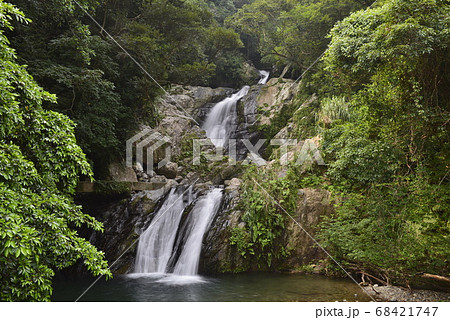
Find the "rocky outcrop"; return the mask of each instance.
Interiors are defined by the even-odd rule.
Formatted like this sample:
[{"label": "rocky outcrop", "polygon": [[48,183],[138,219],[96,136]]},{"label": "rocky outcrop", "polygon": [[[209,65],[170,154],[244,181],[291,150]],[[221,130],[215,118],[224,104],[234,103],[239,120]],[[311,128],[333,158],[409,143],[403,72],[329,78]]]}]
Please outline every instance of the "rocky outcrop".
[{"label": "rocky outcrop", "polygon": [[293,103],[293,100],[298,93],[299,87],[299,83],[293,81],[293,80],[278,78],[271,78],[268,82],[261,90],[256,99],[256,104],[259,110],[258,123],[260,125],[269,124],[277,112],[278,112],[287,104]]},{"label": "rocky outcrop", "polygon": [[122,182],[138,182],[137,175],[136,177],[136,172],[131,168],[127,167],[120,163],[111,163],[109,167],[109,179],[113,181]]},{"label": "rocky outcrop", "polygon": [[[136,254],[136,243],[140,235],[150,224],[158,207],[172,187],[177,185],[176,181],[167,179],[165,184],[161,189],[135,192],[128,198],[114,201],[110,199],[92,198],[86,198],[82,201],[84,210],[93,216],[104,224],[104,232],[91,232],[86,230],[82,231],[92,244],[104,252],[107,259],[110,265],[115,262],[111,269],[112,273],[126,273],[133,270],[133,265]],[[78,266],[79,271],[84,269],[80,266]]]},{"label": "rocky outcrop", "polygon": [[286,261],[288,267],[292,269],[326,258],[326,254],[321,250],[311,238],[315,238],[318,228],[324,217],[329,216],[333,211],[333,207],[330,201],[330,194],[327,190],[305,188],[298,191],[297,210],[293,218],[297,221],[295,222],[288,217],[285,233],[285,239],[286,247],[290,253],[289,257]]},{"label": "rocky outcrop", "polygon": [[264,125],[270,125],[274,117],[285,105],[293,103],[293,99],[299,91],[299,84],[291,80],[278,78],[272,78],[264,85],[255,85],[251,87],[247,95],[238,103],[237,110],[238,120],[236,132],[233,138],[237,139],[237,153],[239,161],[245,159],[248,151],[243,142],[244,139],[249,140],[254,146],[258,140],[266,138],[263,133],[258,130],[259,126]]},{"label": "rocky outcrop", "polygon": [[169,179],[174,179],[178,176],[179,170],[178,165],[177,163],[169,162],[166,165],[158,169],[155,170],[157,170],[156,172],[161,175],[164,176]]},{"label": "rocky outcrop", "polygon": [[[200,125],[204,116],[208,112],[210,107],[230,95],[235,90],[228,88],[218,88],[214,89],[206,87],[180,86],[178,85],[172,87],[168,94],[164,95],[157,103],[156,107],[161,118],[157,126],[153,128],[143,125],[139,128],[141,132],[145,130],[149,132],[135,142],[138,143],[151,136],[155,137],[154,141],[162,141],[167,138],[167,143],[162,145],[155,153],[152,166],[158,163],[166,156],[165,150],[169,145],[172,160],[180,157],[183,151],[183,146],[191,140],[195,138],[206,138],[204,132],[200,129]],[[145,146],[142,154],[144,154],[142,166],[145,168],[147,164],[146,161],[147,148]]]},{"label": "rocky outcrop", "polygon": [[247,84],[256,83],[260,77],[259,72],[253,65],[247,62],[246,62],[242,64],[241,70],[240,77],[243,82],[243,83]]},{"label": "rocky outcrop", "polygon": [[[170,146],[171,158],[173,162],[186,158],[186,154],[192,153],[192,139],[206,139],[205,133],[199,126],[205,119],[210,110],[215,104],[233,93],[234,89],[226,88],[210,88],[186,86],[173,86],[168,95],[163,96],[157,104],[157,108],[162,119],[157,126],[153,128],[143,126],[139,129],[149,131],[139,140],[135,142],[138,143],[150,136],[155,136],[155,141],[163,141],[167,138],[167,143],[158,149],[153,159],[153,167],[166,156],[165,148]],[[281,110],[285,104],[291,103],[298,91],[298,84],[291,80],[275,78],[268,81],[267,85],[255,85],[250,88],[249,92],[237,105],[237,117],[236,130],[230,138],[237,140],[237,156],[239,161],[245,159],[248,151],[242,140],[247,139],[254,146],[259,139],[264,138],[257,129],[259,125],[270,123],[277,110]],[[186,170],[180,170],[175,174],[174,170],[169,170],[165,173],[166,167],[155,171],[159,174],[169,174],[170,178],[187,174]],[[146,167],[147,156],[144,156],[142,166]],[[180,167],[187,167],[181,163],[174,163]],[[143,154],[147,155],[147,150],[144,146]],[[207,147],[203,151],[209,152]]]},{"label": "rocky outcrop", "polygon": [[[330,194],[327,190],[305,188],[298,191],[297,211],[292,216],[296,222],[286,215],[286,223],[283,238],[284,246],[289,253],[288,258],[281,261],[274,261],[272,268],[276,270],[295,270],[303,266],[311,264],[327,257],[309,236],[316,237],[318,226],[322,220],[333,212],[333,207],[330,201]],[[242,220],[243,213],[239,208],[241,180],[237,179],[227,180],[226,199],[204,240],[201,268],[204,273],[242,272],[260,269],[252,256],[243,257],[239,253],[236,246],[230,243],[230,237],[234,228],[244,228],[245,224]]]}]

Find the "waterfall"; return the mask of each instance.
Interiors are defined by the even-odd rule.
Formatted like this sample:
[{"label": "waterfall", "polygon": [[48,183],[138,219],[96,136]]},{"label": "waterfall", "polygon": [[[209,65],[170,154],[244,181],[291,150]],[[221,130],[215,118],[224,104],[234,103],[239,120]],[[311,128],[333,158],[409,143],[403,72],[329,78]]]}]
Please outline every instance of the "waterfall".
[{"label": "waterfall", "polygon": [[[135,273],[168,273],[169,261],[176,261],[173,274],[178,275],[193,275],[197,274],[201,251],[203,237],[210,225],[219,208],[222,197],[222,190],[218,188],[211,190],[204,196],[198,199],[184,222],[185,227],[183,231],[186,235],[181,244],[180,250],[176,250],[175,245],[175,241],[180,232],[183,213],[187,207],[193,200],[192,188],[187,189],[183,198],[183,192],[175,188],[170,191],[168,196],[161,207],[157,212],[149,228],[140,236],[135,265]],[[177,258],[177,251],[181,252]]]},{"label": "waterfall", "polygon": [[[191,188],[187,191],[187,196],[182,199],[184,193],[178,189],[172,189],[162,206],[156,213],[149,228],[140,236],[135,265],[135,273],[154,274],[166,274],[172,270],[172,276],[192,276],[197,274],[201,251],[203,238],[219,209],[222,198],[222,190],[218,188],[213,189],[197,200],[187,216],[183,217],[184,210],[193,202],[194,195]],[[237,123],[237,114],[236,107],[239,100],[248,94],[250,87],[245,85],[240,91],[216,104],[209,113],[202,127],[206,132],[207,137],[218,147],[224,147],[235,132]],[[266,83],[270,75],[269,71],[259,70],[261,78],[258,83],[262,85]]]},{"label": "waterfall", "polygon": [[173,246],[175,241],[178,228],[184,209],[191,203],[193,198],[192,189],[190,188],[183,194],[182,190],[173,188],[163,204],[154,217],[151,224],[140,237],[137,252],[135,267],[135,273],[165,273],[166,271],[168,262],[172,254]]},{"label": "waterfall", "polygon": [[197,272],[201,251],[203,236],[209,228],[212,221],[219,208],[222,197],[222,190],[218,188],[215,188],[197,202],[188,218],[188,236],[174,269],[174,274],[185,275],[195,275]]},{"label": "waterfall", "polygon": [[205,122],[202,127],[206,132],[207,137],[210,138],[216,147],[224,147],[227,143],[233,133],[237,115],[236,112],[236,108],[237,102],[247,94],[250,88],[249,86],[244,86],[240,91],[216,104],[211,110],[207,117]]},{"label": "waterfall", "polygon": [[[248,94],[250,87],[245,85],[240,91],[225,99],[216,104],[211,110],[206,119],[202,127],[206,131],[206,135],[213,142],[216,147],[225,147],[233,134],[236,126],[236,120],[237,116],[236,109],[237,102],[242,98]],[[261,70],[259,71],[260,79],[258,84],[263,85],[267,83],[270,75],[270,71]]]},{"label": "waterfall", "polygon": [[258,83],[258,85],[262,85],[266,84],[269,78],[270,74],[270,72],[268,71],[263,70],[259,70],[260,77],[261,77]]}]

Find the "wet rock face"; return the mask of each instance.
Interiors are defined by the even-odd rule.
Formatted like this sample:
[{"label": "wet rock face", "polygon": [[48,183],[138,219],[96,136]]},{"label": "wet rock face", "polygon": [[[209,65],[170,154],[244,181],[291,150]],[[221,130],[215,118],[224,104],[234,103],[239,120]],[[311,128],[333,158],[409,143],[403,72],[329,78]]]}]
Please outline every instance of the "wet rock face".
[{"label": "wet rock face", "polygon": [[[300,189],[298,193],[297,208],[294,218],[311,236],[315,238],[319,225],[325,216],[329,216],[333,211],[333,206],[330,202],[330,192],[319,189]],[[286,247],[291,253],[286,262],[292,268],[298,267],[304,265],[326,258],[325,254],[321,249],[317,247],[313,241],[292,219],[288,218],[285,234]]]},{"label": "wet rock face", "polygon": [[[82,204],[84,209],[104,224],[104,232],[93,232],[85,230],[82,232],[90,242],[105,253],[106,258],[110,265],[118,259],[119,259],[111,268],[112,273],[121,274],[129,272],[134,269],[134,263],[139,235],[149,226],[158,207],[167,194],[176,184],[173,180],[167,180],[166,186],[157,190],[144,191],[133,193],[130,198],[114,201],[101,202],[97,200]],[[78,266],[79,271],[84,270],[82,266]]]},{"label": "wet rock face", "polygon": [[[218,214],[204,240],[201,267],[201,272],[208,273],[239,272],[257,270],[256,262],[250,258],[244,259],[237,251],[236,246],[230,244],[231,229],[238,227],[246,227],[242,219],[243,212],[238,209],[240,186],[238,179],[234,179],[228,182],[226,201]],[[290,252],[290,256],[282,261],[274,261],[273,268],[277,270],[292,270],[302,266],[310,264],[326,257],[323,251],[315,246],[314,242],[308,236],[293,220],[286,216],[286,224],[283,239],[284,245]],[[318,225],[325,217],[333,212],[333,208],[330,202],[330,194],[327,190],[313,189],[300,189],[298,199],[297,210],[293,217],[311,236],[315,237]]]},{"label": "wet rock face", "polygon": [[230,273],[247,271],[249,268],[249,261],[247,261],[238,253],[236,246],[230,245],[231,230],[236,227],[241,223],[241,217],[243,212],[236,210],[239,200],[237,187],[233,192],[226,191],[222,205],[209,230],[204,237],[201,258],[199,266],[199,272],[205,274]]},{"label": "wet rock face", "polygon": [[237,115],[238,122],[235,136],[236,142],[237,160],[242,160],[246,158],[248,152],[249,152],[243,141],[248,139],[254,146],[258,140],[264,138],[262,134],[256,130],[258,123],[258,110],[257,99],[263,87],[264,86],[259,85],[251,87],[247,95],[242,99],[240,101],[237,106]]}]

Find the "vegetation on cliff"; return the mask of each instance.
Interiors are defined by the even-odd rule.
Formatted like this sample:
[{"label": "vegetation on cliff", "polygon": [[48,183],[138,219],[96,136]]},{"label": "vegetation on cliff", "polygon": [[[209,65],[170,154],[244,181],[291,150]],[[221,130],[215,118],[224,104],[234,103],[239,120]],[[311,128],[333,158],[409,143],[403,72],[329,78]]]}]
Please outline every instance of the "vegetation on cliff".
[{"label": "vegetation on cliff", "polygon": [[[335,214],[322,223],[320,237],[322,245],[349,269],[369,273],[388,282],[410,280],[418,273],[425,272],[448,275],[449,247],[449,142],[448,128],[449,110],[448,78],[449,56],[449,5],[444,1],[413,0],[378,1],[372,8],[356,12],[334,26],[330,33],[330,42],[321,63],[302,81],[303,92],[318,93],[318,102],[298,108],[290,122],[295,128],[288,138],[304,139],[316,135],[321,139],[321,149],[328,167],[324,174],[322,187],[332,191],[337,201]],[[258,215],[272,211],[281,213],[281,209],[273,202],[269,205],[260,206]],[[254,18],[264,14],[265,7],[251,13]],[[253,208],[252,202],[244,197],[244,207]],[[327,1],[304,1],[319,6]],[[268,252],[265,259],[270,262],[272,255]],[[268,187],[269,192],[275,194],[275,189]],[[261,182],[261,175],[254,175]],[[290,203],[281,197],[280,201]],[[254,1],[255,5],[264,1]],[[283,64],[292,62],[286,59]],[[315,17],[320,21],[320,14]]]},{"label": "vegetation on cliff", "polygon": [[419,271],[448,275],[449,247],[449,161],[449,137],[448,132],[449,102],[449,5],[444,1],[396,1],[383,1],[375,8],[355,13],[335,26],[331,32],[331,41],[324,60],[324,71],[332,84],[332,94],[344,98],[349,106],[349,118],[331,122],[323,136],[322,148],[329,162],[328,176],[335,185],[342,186],[342,195],[346,200],[338,207],[335,217],[326,223],[322,236],[324,243],[340,258],[357,264],[362,268],[379,273],[386,278],[397,276],[411,277]]}]

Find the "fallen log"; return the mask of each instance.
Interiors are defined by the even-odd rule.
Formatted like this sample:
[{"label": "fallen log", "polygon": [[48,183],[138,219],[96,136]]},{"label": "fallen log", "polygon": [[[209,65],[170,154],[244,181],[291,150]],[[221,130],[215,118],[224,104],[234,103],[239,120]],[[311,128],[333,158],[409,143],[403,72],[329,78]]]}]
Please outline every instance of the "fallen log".
[{"label": "fallen log", "polygon": [[427,273],[417,273],[411,280],[411,286],[415,288],[442,291],[446,292],[450,292],[450,278],[444,276]]},{"label": "fallen log", "polygon": [[450,285],[450,278],[448,278],[443,276],[426,273],[423,273],[421,276],[422,278],[427,279],[432,279],[437,281],[441,281]]}]

